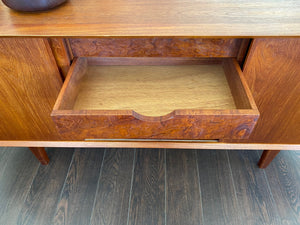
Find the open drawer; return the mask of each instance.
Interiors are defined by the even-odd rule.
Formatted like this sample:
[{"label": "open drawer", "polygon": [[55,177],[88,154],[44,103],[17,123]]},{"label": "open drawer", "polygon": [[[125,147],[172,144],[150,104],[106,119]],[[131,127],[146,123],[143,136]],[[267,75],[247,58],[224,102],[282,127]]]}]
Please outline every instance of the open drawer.
[{"label": "open drawer", "polygon": [[199,140],[241,139],[249,136],[259,116],[258,110],[238,64],[234,58],[156,58],[76,58],[73,62],[61,91],[56,102],[51,116],[61,134],[70,140],[124,139],[154,139]]}]

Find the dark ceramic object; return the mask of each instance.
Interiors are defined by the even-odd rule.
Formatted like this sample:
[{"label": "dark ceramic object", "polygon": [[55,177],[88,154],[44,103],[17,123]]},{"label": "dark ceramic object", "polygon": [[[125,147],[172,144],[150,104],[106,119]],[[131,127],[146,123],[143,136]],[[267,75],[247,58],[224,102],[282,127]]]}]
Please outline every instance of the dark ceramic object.
[{"label": "dark ceramic object", "polygon": [[12,9],[19,11],[31,12],[36,11],[42,11],[51,9],[63,3],[68,0],[2,0],[5,5]]}]

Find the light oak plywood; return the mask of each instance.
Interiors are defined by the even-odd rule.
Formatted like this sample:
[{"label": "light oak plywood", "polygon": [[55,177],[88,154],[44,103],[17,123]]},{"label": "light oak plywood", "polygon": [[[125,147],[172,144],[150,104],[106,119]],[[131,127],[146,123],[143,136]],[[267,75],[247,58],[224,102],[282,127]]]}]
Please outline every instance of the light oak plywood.
[{"label": "light oak plywood", "polygon": [[133,110],[140,114],[150,116],[160,116],[168,114],[177,109],[236,109],[234,101],[221,65],[181,65],[179,66],[90,66],[83,80],[81,88],[74,106],[75,110]]}]

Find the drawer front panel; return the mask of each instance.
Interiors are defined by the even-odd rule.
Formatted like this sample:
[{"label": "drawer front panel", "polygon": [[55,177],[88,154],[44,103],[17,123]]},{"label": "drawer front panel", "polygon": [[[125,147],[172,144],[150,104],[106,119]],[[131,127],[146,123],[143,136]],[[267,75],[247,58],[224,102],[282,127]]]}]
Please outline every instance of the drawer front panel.
[{"label": "drawer front panel", "polygon": [[238,54],[242,54],[240,51],[243,47],[245,39],[230,39],[186,38],[169,38],[161,37],[159,38],[79,38],[72,38],[68,39],[70,44],[71,51],[73,52],[74,57],[238,57]]},{"label": "drawer front panel", "polygon": [[248,138],[257,120],[257,116],[253,115],[246,116],[240,115],[215,115],[171,116],[165,121],[144,121],[132,115],[75,115],[63,116],[53,114],[53,119],[63,137],[73,140],[98,139],[192,139],[200,139],[204,140],[213,139],[226,139],[230,138],[235,139]]}]

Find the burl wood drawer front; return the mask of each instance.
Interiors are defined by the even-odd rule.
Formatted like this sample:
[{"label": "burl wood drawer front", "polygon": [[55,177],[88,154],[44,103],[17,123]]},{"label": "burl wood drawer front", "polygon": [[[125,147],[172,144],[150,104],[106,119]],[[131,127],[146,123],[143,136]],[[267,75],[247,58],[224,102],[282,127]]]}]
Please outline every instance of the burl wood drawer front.
[{"label": "burl wood drawer front", "polygon": [[170,38],[164,37],[139,37],[135,38],[70,38],[68,39],[71,51],[74,57],[238,57],[239,53],[243,57],[245,48],[249,40],[248,39],[220,38],[184,38],[174,37]]},{"label": "burl wood drawer front", "polygon": [[197,58],[75,58],[55,105],[51,116],[61,134],[71,140],[112,139],[183,139],[188,140],[211,139],[215,140],[224,139],[235,139],[248,138],[259,116],[259,113],[236,60],[232,58],[213,59]]}]

